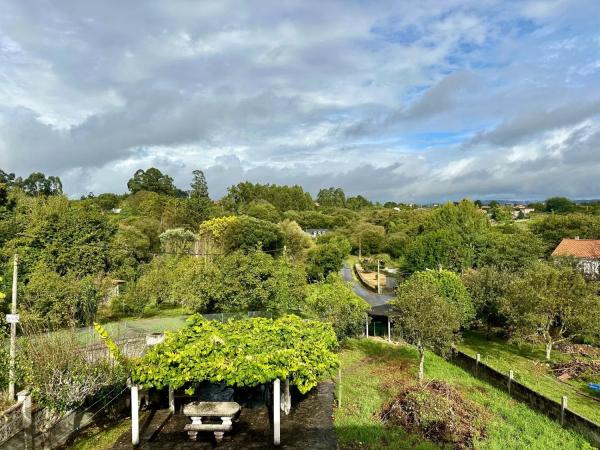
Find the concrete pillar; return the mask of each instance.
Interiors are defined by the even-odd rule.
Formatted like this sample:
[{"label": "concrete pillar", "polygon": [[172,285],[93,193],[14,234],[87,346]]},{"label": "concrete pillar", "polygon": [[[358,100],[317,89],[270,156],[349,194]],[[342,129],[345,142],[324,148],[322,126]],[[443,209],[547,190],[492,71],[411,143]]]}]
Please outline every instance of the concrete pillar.
[{"label": "concrete pillar", "polygon": [[568,407],[568,397],[566,396],[562,396],[561,407],[561,415],[560,420],[561,426],[564,426],[565,416],[565,412]]},{"label": "concrete pillar", "polygon": [[291,410],[291,400],[290,385],[289,378],[286,378],[284,384],[284,390],[282,394],[281,409],[285,414],[285,415],[289,415],[289,413]]},{"label": "concrete pillar", "polygon": [[476,355],[476,374],[478,374],[479,367],[480,361],[480,355],[478,352]]},{"label": "concrete pillar", "polygon": [[368,337],[369,335],[369,319],[368,314],[366,317],[366,321],[365,336]]},{"label": "concrete pillar", "polygon": [[387,318],[388,334],[388,341],[390,342],[392,341],[391,336],[391,322],[389,317]]},{"label": "concrete pillar", "polygon": [[33,431],[32,427],[33,423],[32,418],[32,401],[31,397],[27,391],[22,391],[17,394],[17,399],[22,405],[21,407],[22,425],[24,432],[24,448],[27,450],[33,450]]},{"label": "concrete pillar", "polygon": [[513,370],[509,370],[509,375],[508,388],[508,392],[510,396],[511,390],[511,385],[514,377],[514,373]]},{"label": "concrete pillar", "polygon": [[170,385],[169,384],[168,391],[168,395],[169,409],[172,414],[176,413],[175,412],[175,403],[174,390],[172,386]]},{"label": "concrete pillar", "polygon": [[273,417],[274,439],[274,445],[279,447],[280,443],[280,384],[280,380],[276,379],[273,383],[273,402],[274,400],[273,409]]},{"label": "concrete pillar", "polygon": [[132,440],[132,445],[135,446],[139,445],[140,440],[139,425],[139,394],[137,385],[131,385],[131,418]]}]

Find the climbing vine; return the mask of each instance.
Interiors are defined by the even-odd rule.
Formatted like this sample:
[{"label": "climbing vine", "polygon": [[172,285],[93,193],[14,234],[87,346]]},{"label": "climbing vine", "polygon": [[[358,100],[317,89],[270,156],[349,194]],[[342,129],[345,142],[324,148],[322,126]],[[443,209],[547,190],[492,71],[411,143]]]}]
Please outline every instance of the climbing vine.
[{"label": "climbing vine", "polygon": [[174,333],[168,333],[164,342],[153,347],[132,370],[132,380],[146,388],[162,388],[170,385],[175,388],[201,381],[224,382],[232,386],[253,386],[279,379],[289,378],[291,383],[304,393],[313,388],[322,377],[330,373],[338,364],[336,352],[338,341],[330,324],[307,320],[291,315],[276,319],[257,318],[224,322],[209,321],[196,314],[190,318],[186,327]]}]

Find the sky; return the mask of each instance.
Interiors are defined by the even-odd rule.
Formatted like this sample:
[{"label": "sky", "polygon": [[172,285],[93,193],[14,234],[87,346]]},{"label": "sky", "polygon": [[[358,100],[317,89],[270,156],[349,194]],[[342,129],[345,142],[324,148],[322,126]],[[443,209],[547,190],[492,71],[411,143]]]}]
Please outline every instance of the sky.
[{"label": "sky", "polygon": [[242,181],[301,185],[314,194],[321,188],[333,186],[380,201],[424,202],[460,199],[543,199],[557,194],[577,198],[600,198],[600,3],[596,0],[413,0],[395,1],[361,0],[161,1],[1,0],[0,5],[0,169],[25,176],[34,170],[61,177],[65,192],[73,197],[88,193],[125,192],[127,181],[137,169],[155,167],[172,176],[179,188],[187,189],[195,169],[204,170],[213,199],[225,195],[227,187]]}]

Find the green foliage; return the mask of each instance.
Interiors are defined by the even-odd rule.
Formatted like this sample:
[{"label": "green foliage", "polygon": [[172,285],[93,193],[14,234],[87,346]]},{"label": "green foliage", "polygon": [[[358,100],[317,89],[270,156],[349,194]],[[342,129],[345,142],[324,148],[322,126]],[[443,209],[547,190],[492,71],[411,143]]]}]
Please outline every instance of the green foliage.
[{"label": "green foliage", "polygon": [[359,195],[355,197],[349,197],[346,201],[346,207],[352,210],[356,210],[356,211],[372,206],[372,203],[364,197],[360,195]]},{"label": "green foliage", "polygon": [[344,191],[340,188],[329,187],[321,189],[318,194],[316,200],[320,207],[338,207],[342,208],[346,206],[346,197]]},{"label": "green foliage", "polygon": [[173,183],[173,178],[152,167],[145,171],[141,169],[137,170],[131,179],[128,181],[127,186],[131,193],[134,194],[141,191],[147,191],[172,196],[181,195],[181,191],[176,188]]},{"label": "green foliage", "polygon": [[412,275],[406,283],[401,285],[398,289],[399,292],[406,289],[410,290],[415,286],[426,285],[435,287],[439,295],[446,301],[457,307],[461,314],[461,325],[466,326],[474,316],[475,312],[472,300],[465,286],[458,275],[448,270],[437,270],[435,271],[428,271],[418,272]]},{"label": "green foliage", "polygon": [[578,237],[588,239],[600,239],[600,217],[576,213],[575,214],[557,215],[546,215],[532,221],[530,227],[533,233],[539,236],[546,246],[546,253],[549,254],[553,251],[563,238],[573,238]]},{"label": "green foliage", "polygon": [[44,266],[40,265],[30,274],[29,282],[23,291],[23,323],[36,324],[43,329],[55,329],[70,325],[77,325],[81,326],[91,324],[95,317],[98,306],[103,296],[102,284],[88,276],[80,279],[71,274],[62,276]]},{"label": "green foliage", "polygon": [[368,255],[380,253],[383,248],[385,240],[385,229],[381,226],[374,225],[367,222],[359,223],[353,229],[351,237],[351,242],[354,253],[358,254],[359,246],[363,255]]},{"label": "green foliage", "polygon": [[198,316],[192,316],[188,321],[188,326],[176,333],[168,333],[164,342],[153,347],[132,370],[132,381],[146,388],[154,387],[159,389],[170,385],[176,388],[192,385],[206,380],[212,382],[223,382],[231,386],[253,386],[287,378],[303,393],[313,388],[321,378],[338,366],[336,353],[337,341],[331,325],[320,322],[303,320],[295,316],[288,316],[275,320],[259,318],[225,322],[207,321]]},{"label": "green foliage", "polygon": [[510,285],[503,299],[501,312],[506,315],[512,339],[517,341],[538,339],[546,344],[548,360],[553,344],[577,336],[587,334],[600,335],[600,297],[592,293],[590,288],[579,271],[567,266],[560,266],[543,263],[537,263],[527,270]]},{"label": "green foliage", "polygon": [[55,176],[50,176],[46,177],[42,172],[34,172],[21,182],[19,187],[22,187],[23,191],[29,195],[35,196],[39,196],[62,195],[62,183],[59,177]]},{"label": "green foliage", "polygon": [[196,241],[197,237],[194,233],[189,230],[186,230],[182,228],[177,228],[173,229],[168,229],[159,236],[164,252],[171,253],[182,254],[191,252]]},{"label": "green foliage", "polygon": [[200,199],[209,199],[209,195],[207,183],[204,174],[202,170],[193,170],[193,180],[191,186],[190,198],[199,200]]},{"label": "green foliage", "polygon": [[396,298],[390,302],[395,314],[394,321],[401,327],[403,336],[406,341],[417,346],[421,360],[419,374],[419,379],[423,379],[423,363],[425,355],[425,348],[429,348],[441,353],[446,353],[455,341],[458,332],[467,319],[460,303],[451,301],[443,296],[442,291],[448,291],[449,295],[453,295],[452,282],[444,277],[429,276],[432,272],[419,272],[412,276],[398,287]]},{"label": "green foliage", "polygon": [[337,272],[343,267],[343,261],[350,252],[351,247],[348,241],[344,238],[338,235],[332,233],[323,237],[316,246],[310,249],[307,256],[308,268],[307,272],[310,278],[314,280],[321,280],[326,279],[329,274]]},{"label": "green foliage", "polygon": [[332,325],[339,340],[349,337],[360,335],[363,331],[366,313],[370,309],[370,305],[364,300],[353,292],[350,286],[346,283],[336,274],[330,274],[325,281],[309,285],[308,293],[303,311],[309,316],[328,323]]},{"label": "green foliage", "polygon": [[23,372],[23,381],[37,404],[45,407],[54,412],[63,413],[69,411],[82,405],[86,399],[100,393],[105,389],[124,384],[126,374],[122,366],[112,366],[108,360],[89,361],[86,356],[77,345],[77,340],[72,330],[56,333],[27,336],[20,341],[20,351],[19,358],[20,366]]},{"label": "green foliage", "polygon": [[259,248],[265,251],[280,252],[283,246],[283,236],[278,226],[270,222],[247,216],[239,216],[237,220],[233,221],[228,225],[223,234],[223,238],[224,246],[227,251],[234,251],[240,249],[246,251]]},{"label": "green foliage", "polygon": [[506,227],[495,227],[479,236],[476,243],[476,256],[475,267],[482,267],[491,266],[503,270],[515,271],[520,271],[544,257],[544,246],[541,240],[536,236],[527,230],[522,230],[518,228],[508,226]]},{"label": "green foliage", "polygon": [[504,296],[513,278],[511,273],[492,267],[484,267],[477,270],[468,270],[462,274],[462,280],[473,302],[476,312],[476,318],[482,322],[488,328],[488,334],[492,326],[504,326],[506,318],[500,313],[501,304],[501,300]]},{"label": "green foliage", "polygon": [[565,197],[554,197],[548,198],[545,202],[545,212],[563,213],[567,213],[574,212],[576,208],[575,203]]},{"label": "green foliage", "polygon": [[304,191],[300,186],[296,185],[292,186],[268,184],[264,185],[247,182],[243,182],[228,188],[228,194],[221,200],[228,210],[238,212],[246,205],[248,205],[254,201],[265,201],[270,203],[276,207],[278,211],[282,212],[293,209],[302,211],[314,209],[314,203],[309,193]]},{"label": "green foliage", "polygon": [[243,208],[244,213],[249,216],[262,220],[274,223],[278,223],[280,220],[280,216],[279,212],[275,206],[268,202],[264,200],[259,200],[257,201],[253,201],[249,204]]},{"label": "green foliage", "polygon": [[283,243],[287,250],[287,254],[291,259],[297,261],[305,258],[307,250],[311,248],[314,244],[312,238],[305,233],[296,222],[286,219],[279,223],[279,226],[283,236]]}]

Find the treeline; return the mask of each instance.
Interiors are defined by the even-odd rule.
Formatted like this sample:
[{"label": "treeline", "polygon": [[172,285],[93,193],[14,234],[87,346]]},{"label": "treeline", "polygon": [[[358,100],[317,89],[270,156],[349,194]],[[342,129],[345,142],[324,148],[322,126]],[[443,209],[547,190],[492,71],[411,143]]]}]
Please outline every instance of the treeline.
[{"label": "treeline", "polygon": [[[129,194],[106,193],[69,201],[63,194],[58,178],[35,173],[24,179],[0,171],[0,259],[4,281],[0,291],[10,294],[11,258],[17,252],[20,257],[19,290],[24,319],[52,328],[68,324],[85,325],[96,319],[152,313],[164,307],[182,307],[195,312],[222,312],[248,308],[284,312],[295,309],[312,315],[307,305],[320,292],[331,292],[331,285],[346,286],[335,279],[349,253],[382,260],[405,276],[424,270],[443,268],[460,274],[487,268],[517,274],[547,258],[562,237],[600,238],[600,218],[594,211],[556,207],[566,202],[550,199],[538,209],[552,208],[552,213],[535,214],[527,223],[490,219],[477,202],[465,200],[430,209],[389,202],[382,206],[361,196],[347,197],[341,188],[323,188],[314,199],[299,186],[264,185],[245,182],[232,186],[221,200],[211,200],[203,171],[194,170],[192,183],[186,191],[175,186],[172,178],[155,168],[136,171],[127,184]],[[342,291],[340,309],[357,300],[350,291]],[[329,231],[317,239],[311,239],[303,230],[315,228]],[[9,294],[2,305],[6,313],[10,300]],[[118,284],[120,295],[112,297]],[[348,324],[339,327],[352,330]],[[357,318],[346,311],[345,316]]]}]

